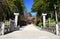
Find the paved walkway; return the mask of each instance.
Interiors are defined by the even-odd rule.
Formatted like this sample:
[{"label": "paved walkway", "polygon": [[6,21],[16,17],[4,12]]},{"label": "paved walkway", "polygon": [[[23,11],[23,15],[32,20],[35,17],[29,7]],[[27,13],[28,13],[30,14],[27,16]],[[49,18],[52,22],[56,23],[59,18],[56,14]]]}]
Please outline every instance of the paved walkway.
[{"label": "paved walkway", "polygon": [[23,30],[16,31],[6,35],[0,36],[0,39],[60,39],[60,37],[53,34],[49,32],[41,30],[40,28],[35,26],[36,25],[30,24],[32,25],[28,25],[25,27],[21,29]]}]

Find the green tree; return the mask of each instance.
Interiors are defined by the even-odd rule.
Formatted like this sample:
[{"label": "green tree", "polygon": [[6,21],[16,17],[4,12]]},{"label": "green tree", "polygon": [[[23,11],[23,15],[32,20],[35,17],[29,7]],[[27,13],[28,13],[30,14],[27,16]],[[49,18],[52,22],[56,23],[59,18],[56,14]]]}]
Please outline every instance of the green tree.
[{"label": "green tree", "polygon": [[[60,11],[60,0],[34,0],[34,3],[32,7],[32,11],[35,12],[33,11],[37,12],[37,16],[39,16],[40,17],[42,13],[46,13],[47,11],[47,14],[51,14],[50,13],[54,15],[55,18],[56,16],[56,18],[53,19],[56,19],[56,23],[57,22],[57,14],[58,12],[58,17],[60,17],[60,13],[59,15]],[[57,13],[55,13],[56,10]],[[47,15],[47,17],[48,17],[48,16]]]},{"label": "green tree", "polygon": [[54,13],[55,8],[54,10],[55,5],[57,7],[59,7],[60,6],[59,2],[60,4],[60,0],[51,0],[53,1],[49,0],[34,0],[34,3],[32,7],[32,11],[37,11],[37,13],[38,13],[42,12],[40,13],[45,12]]},{"label": "green tree", "polygon": [[[49,0],[34,0],[34,3],[32,7],[32,11],[36,11],[38,16],[42,15],[40,14],[42,13],[46,13],[44,12],[51,13],[53,14],[55,11],[55,6],[57,10],[56,11],[59,9],[60,5],[60,0],[51,0],[53,1]],[[60,15],[58,12],[58,17]]]},{"label": "green tree", "polygon": [[19,19],[18,20],[20,21],[18,21],[20,24],[24,22],[23,18],[24,20],[24,15],[23,15],[25,10],[26,10],[24,3],[24,0],[15,0],[14,3],[17,9],[18,9],[17,12],[19,12]]},{"label": "green tree", "polygon": [[25,7],[23,1],[24,0],[15,0],[14,3],[17,8],[19,13],[23,13],[23,11]]},{"label": "green tree", "polygon": [[4,14],[5,19],[9,20],[8,19],[12,17],[13,17],[14,9],[15,5],[14,4],[14,0],[3,0],[2,3],[2,8],[5,15]]},{"label": "green tree", "polygon": [[0,12],[4,14],[2,15],[0,15],[1,19],[2,20],[4,16],[4,20],[8,19],[7,20],[10,18],[14,18],[14,12],[16,12],[16,11],[20,13],[19,18],[20,19],[21,19],[20,16],[22,16],[25,9],[26,9],[24,5],[24,0],[2,0],[2,12]]},{"label": "green tree", "polygon": [[49,5],[49,2],[48,2],[44,0],[34,0],[34,3],[32,7],[32,11],[37,11],[37,15],[39,15],[44,12],[46,12]]}]

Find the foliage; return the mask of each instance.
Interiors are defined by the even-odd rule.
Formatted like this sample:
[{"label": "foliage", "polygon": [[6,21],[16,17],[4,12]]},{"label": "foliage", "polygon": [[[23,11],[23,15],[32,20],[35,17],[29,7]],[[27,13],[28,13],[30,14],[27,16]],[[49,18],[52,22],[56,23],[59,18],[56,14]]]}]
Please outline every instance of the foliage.
[{"label": "foliage", "polygon": [[49,0],[34,0],[34,3],[32,7],[32,11],[36,11],[39,16],[40,14],[46,12],[50,13],[54,13],[55,7],[59,7],[60,3],[59,5],[60,1],[60,0],[51,0],[53,1]]},{"label": "foliage", "polygon": [[[42,13],[47,13],[47,18],[51,17],[48,15],[49,13],[53,14],[53,17],[54,19],[51,19],[50,21],[55,23],[55,19],[56,19],[55,17],[57,16],[55,15],[55,9],[58,12],[58,19],[60,19],[59,17],[60,17],[60,14],[59,13],[60,13],[60,9],[59,8],[60,8],[60,0],[34,0],[34,3],[32,7],[32,12],[37,12],[37,16],[41,17],[41,15]],[[59,9],[59,10],[58,10]]]},{"label": "foliage", "polygon": [[23,0],[15,0],[14,3],[16,7],[15,10],[15,12],[19,12],[19,17],[18,21],[19,19],[18,23],[20,24],[21,21],[21,24],[24,18],[23,14],[26,8],[25,7],[23,2],[25,1]]},{"label": "foliage", "polygon": [[49,21],[50,19],[50,22],[56,22],[55,19],[49,18],[46,20]]},{"label": "foliage", "polygon": [[39,27],[42,27],[42,24],[44,23],[40,22],[38,24]]},{"label": "foliage", "polygon": [[13,6],[14,8],[14,2],[13,1],[15,0],[3,0],[2,4],[2,8],[4,13],[5,18],[9,19],[9,18],[13,16],[14,11]]},{"label": "foliage", "polygon": [[24,0],[15,0],[14,3],[17,8],[19,13],[22,13],[25,7],[23,1]]},{"label": "foliage", "polygon": [[8,28],[10,27],[10,22],[7,20],[5,20],[5,27]]},{"label": "foliage", "polygon": [[37,11],[38,16],[39,15],[44,12],[47,12],[47,9],[49,5],[49,2],[47,2],[44,0],[34,0],[34,3],[32,7],[32,11]]},{"label": "foliage", "polygon": [[22,15],[24,15],[20,13],[24,13],[23,12],[25,8],[23,0],[3,0],[2,3],[2,7],[3,15],[0,15],[0,16],[2,20],[4,16],[4,20],[8,19],[7,20],[11,18],[14,18],[14,12],[18,12]]},{"label": "foliage", "polygon": [[[49,18],[48,18],[46,22],[46,27],[47,27],[54,26],[56,23],[55,19]],[[49,22],[49,20],[50,20],[50,21]],[[50,23],[50,26],[49,25]]]}]

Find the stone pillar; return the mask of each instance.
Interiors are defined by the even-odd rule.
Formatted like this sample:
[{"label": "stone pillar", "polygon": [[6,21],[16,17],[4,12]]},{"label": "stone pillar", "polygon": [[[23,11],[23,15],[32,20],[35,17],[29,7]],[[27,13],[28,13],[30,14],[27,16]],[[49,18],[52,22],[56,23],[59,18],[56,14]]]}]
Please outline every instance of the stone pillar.
[{"label": "stone pillar", "polygon": [[19,13],[14,13],[15,17],[15,27],[17,27],[17,25],[18,17]]},{"label": "stone pillar", "polygon": [[57,28],[59,28],[57,23],[56,26],[56,35],[60,34],[59,33],[59,29]]},{"label": "stone pillar", "polygon": [[4,33],[5,23],[2,22],[1,30],[1,34],[4,35]]},{"label": "stone pillar", "polygon": [[55,10],[56,22],[56,35],[60,34],[59,33],[59,29],[58,22],[57,11]]},{"label": "stone pillar", "polygon": [[60,34],[59,33],[59,29],[58,22],[57,10],[56,6],[55,5],[55,10],[56,22],[56,35]]},{"label": "stone pillar", "polygon": [[45,28],[45,20],[46,22],[45,17],[47,14],[42,13],[43,19],[43,25]]}]

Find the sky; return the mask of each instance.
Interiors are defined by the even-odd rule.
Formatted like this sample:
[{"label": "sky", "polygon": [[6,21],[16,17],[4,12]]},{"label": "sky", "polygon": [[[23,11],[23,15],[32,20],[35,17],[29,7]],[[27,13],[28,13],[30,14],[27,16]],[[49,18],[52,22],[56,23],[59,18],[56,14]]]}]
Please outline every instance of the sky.
[{"label": "sky", "polygon": [[27,12],[31,12],[32,15],[33,16],[37,15],[36,14],[35,12],[32,12],[31,11],[32,6],[34,2],[32,1],[34,0],[24,0],[24,3],[27,10]]}]

